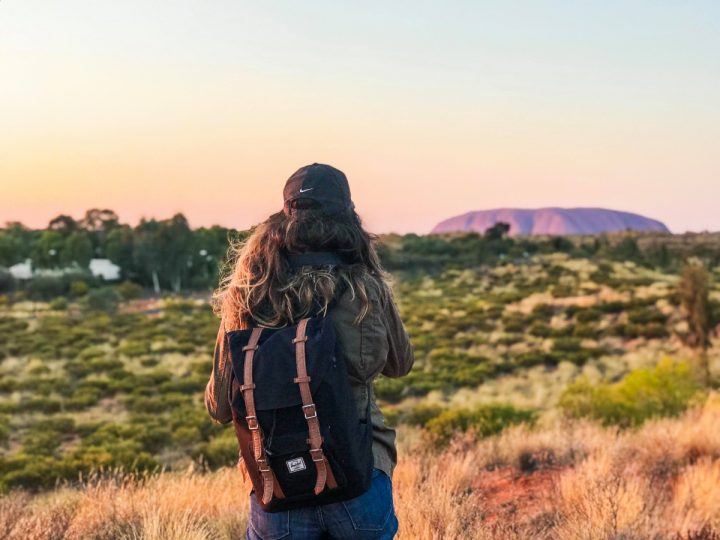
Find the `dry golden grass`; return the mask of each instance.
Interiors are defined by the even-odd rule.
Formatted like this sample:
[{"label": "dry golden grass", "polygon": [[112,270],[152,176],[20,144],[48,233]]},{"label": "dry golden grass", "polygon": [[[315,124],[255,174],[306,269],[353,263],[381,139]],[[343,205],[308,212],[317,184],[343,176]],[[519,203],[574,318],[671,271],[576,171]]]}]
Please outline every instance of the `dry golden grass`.
[{"label": "dry golden grass", "polygon": [[[431,450],[418,430],[404,430],[400,463],[394,475],[396,509],[400,523],[399,540],[460,538],[592,540],[616,539],[720,540],[720,397],[712,396],[703,408],[690,411],[683,418],[656,420],[635,431],[619,432],[583,422],[567,422],[549,417],[534,430],[519,426],[491,439],[475,442],[470,435],[460,436],[443,452]],[[0,499],[0,539],[227,539],[244,537],[248,504],[246,484],[237,470],[225,469],[207,475],[192,471],[146,476],[116,474],[94,477],[79,484],[36,496],[17,492]]]}]

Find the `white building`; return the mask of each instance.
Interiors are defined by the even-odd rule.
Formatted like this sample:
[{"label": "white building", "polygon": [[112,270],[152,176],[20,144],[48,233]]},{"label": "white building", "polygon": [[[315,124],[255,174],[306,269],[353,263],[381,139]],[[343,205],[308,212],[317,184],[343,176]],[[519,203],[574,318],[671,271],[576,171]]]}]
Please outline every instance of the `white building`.
[{"label": "white building", "polygon": [[90,271],[93,276],[102,278],[107,281],[111,281],[120,279],[121,268],[113,263],[108,259],[91,259],[89,266]]},{"label": "white building", "polygon": [[9,271],[14,278],[20,280],[24,280],[33,278],[32,263],[31,259],[26,259],[25,262],[16,264],[10,267]]}]

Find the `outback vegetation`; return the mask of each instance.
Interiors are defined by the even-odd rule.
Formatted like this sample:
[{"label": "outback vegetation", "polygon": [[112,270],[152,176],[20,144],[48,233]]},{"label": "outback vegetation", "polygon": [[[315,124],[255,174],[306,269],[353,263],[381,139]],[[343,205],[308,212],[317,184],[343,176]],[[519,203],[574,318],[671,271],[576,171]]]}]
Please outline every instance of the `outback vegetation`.
[{"label": "outback vegetation", "polygon": [[[682,540],[720,539],[720,409],[717,392],[720,375],[720,347],[715,333],[720,321],[720,234],[690,235],[630,234],[569,238],[511,238],[501,225],[482,234],[382,236],[381,257],[393,276],[396,297],[416,351],[416,365],[406,379],[378,379],[375,389],[387,421],[398,426],[402,455],[395,479],[402,538],[667,538]],[[63,267],[66,271],[19,280],[0,270],[0,538],[234,538],[245,525],[245,486],[235,468],[238,452],[233,430],[211,423],[201,402],[218,324],[207,303],[230,236],[238,238],[245,234],[218,228],[191,230],[182,216],[129,228],[108,211],[91,211],[79,222],[61,215],[44,231],[31,231],[16,223],[0,230],[0,265],[9,266],[31,256],[39,268]],[[121,283],[105,283],[83,270],[90,256],[106,256],[122,268]],[[60,263],[43,256],[53,250]]]}]

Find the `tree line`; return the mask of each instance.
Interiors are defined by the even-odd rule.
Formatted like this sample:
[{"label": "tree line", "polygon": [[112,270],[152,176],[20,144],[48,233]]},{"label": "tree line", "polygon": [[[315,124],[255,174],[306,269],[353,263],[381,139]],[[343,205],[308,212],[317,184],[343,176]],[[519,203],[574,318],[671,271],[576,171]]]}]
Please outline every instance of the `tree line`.
[{"label": "tree line", "polygon": [[80,274],[85,273],[91,258],[106,258],[120,267],[122,280],[133,282],[156,291],[167,290],[178,292],[184,289],[206,289],[217,283],[218,267],[225,259],[230,237],[241,238],[244,233],[219,226],[191,229],[185,215],[178,213],[168,219],[142,219],[135,227],[121,222],[114,211],[106,209],[90,209],[79,221],[67,215],[60,215],[51,220],[44,230],[32,230],[17,222],[8,223],[0,232],[0,267],[9,267],[30,258],[35,269],[74,269]]},{"label": "tree line", "polygon": [[[92,285],[93,281],[86,268],[91,258],[107,258],[121,268],[121,279],[155,291],[207,290],[216,286],[220,267],[225,263],[230,239],[242,240],[249,233],[219,226],[191,228],[185,216],[179,213],[167,219],[142,219],[135,227],[121,222],[114,211],[107,209],[90,209],[78,220],[64,214],[51,219],[45,229],[33,230],[17,222],[9,222],[0,231],[0,293],[13,286],[6,268],[29,258],[36,269],[74,269],[81,278]],[[521,261],[537,254],[563,252],[573,257],[594,259],[602,263],[606,261],[630,261],[643,266],[680,274],[689,256],[701,260],[708,269],[720,266],[720,240],[716,236],[708,242],[699,242],[691,236],[649,235],[631,232],[579,237],[511,237],[509,224],[499,222],[482,233],[461,233],[438,235],[381,235],[378,249],[383,263],[389,271],[430,272],[450,267],[466,267],[501,264],[506,261]]]}]

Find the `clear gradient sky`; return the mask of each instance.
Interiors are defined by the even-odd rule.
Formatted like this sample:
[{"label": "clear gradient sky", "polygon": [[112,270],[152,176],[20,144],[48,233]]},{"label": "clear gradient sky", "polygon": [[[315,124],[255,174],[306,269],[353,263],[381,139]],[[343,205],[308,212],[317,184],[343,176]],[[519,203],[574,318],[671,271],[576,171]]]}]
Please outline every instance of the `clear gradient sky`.
[{"label": "clear gradient sky", "polygon": [[0,0],[0,223],[14,219],[39,228],[61,212],[80,217],[87,207],[114,208],[125,222],[136,223],[140,216],[168,217],[179,210],[196,226],[216,223],[244,229],[281,207],[283,181],[299,166],[316,161],[333,164],[347,173],[357,208],[371,231],[428,232],[437,221],[466,211],[496,207],[599,206],[638,212],[665,222],[674,231],[720,229],[720,1],[694,1],[375,1],[99,0]]}]

